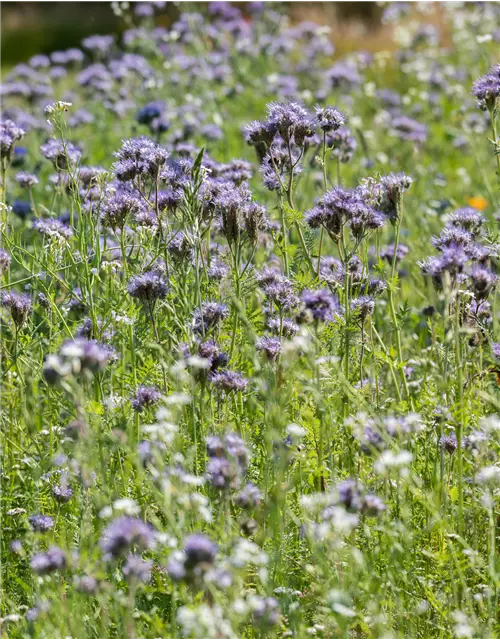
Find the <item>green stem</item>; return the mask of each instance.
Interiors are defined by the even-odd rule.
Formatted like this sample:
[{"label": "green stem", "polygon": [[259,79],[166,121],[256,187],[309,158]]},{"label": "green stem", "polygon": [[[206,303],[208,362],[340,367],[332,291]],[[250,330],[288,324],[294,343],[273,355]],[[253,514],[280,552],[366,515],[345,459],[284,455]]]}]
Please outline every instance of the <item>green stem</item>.
[{"label": "green stem", "polygon": [[461,342],[460,333],[460,299],[457,291],[455,315],[455,352],[456,364],[457,386],[457,398],[460,413],[456,431],[457,443],[457,463],[458,485],[459,526],[459,532],[462,536],[464,532],[463,494],[463,450],[462,445],[464,414],[464,397]]},{"label": "green stem", "polygon": [[497,169],[497,177],[500,182],[500,146],[497,141],[496,116],[496,109],[494,108],[490,110],[490,117],[494,147],[496,157]]}]

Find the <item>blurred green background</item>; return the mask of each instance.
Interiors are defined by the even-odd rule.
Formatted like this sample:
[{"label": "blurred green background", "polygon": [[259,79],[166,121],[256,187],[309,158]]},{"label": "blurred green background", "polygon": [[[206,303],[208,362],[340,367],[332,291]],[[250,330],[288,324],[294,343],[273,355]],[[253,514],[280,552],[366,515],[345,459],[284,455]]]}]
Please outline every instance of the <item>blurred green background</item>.
[{"label": "blurred green background", "polygon": [[[4,1],[0,3],[1,19],[1,66],[8,67],[25,60],[37,53],[49,53],[55,50],[78,46],[84,37],[96,33],[104,34],[119,31],[124,28],[123,22],[115,16],[110,2],[12,2]],[[382,30],[380,24],[381,7],[374,2],[279,2],[282,9],[290,15],[291,21],[312,20],[318,23],[331,25],[333,32],[333,38],[338,48],[350,49],[351,41],[357,45],[361,38],[366,39],[366,48],[378,48],[369,44],[377,40]],[[157,22],[166,26],[176,19],[180,9],[206,11],[208,3],[198,2],[179,3],[167,2],[165,9],[159,14]],[[234,3],[243,9],[246,3]]]}]

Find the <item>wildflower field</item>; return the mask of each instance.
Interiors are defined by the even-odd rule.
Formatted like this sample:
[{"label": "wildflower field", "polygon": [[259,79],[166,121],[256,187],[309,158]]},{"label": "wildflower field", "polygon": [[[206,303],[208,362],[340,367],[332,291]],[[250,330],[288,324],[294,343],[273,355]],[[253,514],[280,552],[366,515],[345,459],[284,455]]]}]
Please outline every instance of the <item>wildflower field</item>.
[{"label": "wildflower field", "polygon": [[311,22],[291,22],[286,3],[181,3],[170,26],[157,26],[165,3],[115,4],[124,24],[123,33],[87,37],[78,48],[37,55],[5,72],[2,77],[0,248],[1,407],[1,638],[496,638],[500,633],[500,314],[497,270],[500,263],[500,3],[390,3],[383,6],[384,50],[335,52],[336,32]]}]

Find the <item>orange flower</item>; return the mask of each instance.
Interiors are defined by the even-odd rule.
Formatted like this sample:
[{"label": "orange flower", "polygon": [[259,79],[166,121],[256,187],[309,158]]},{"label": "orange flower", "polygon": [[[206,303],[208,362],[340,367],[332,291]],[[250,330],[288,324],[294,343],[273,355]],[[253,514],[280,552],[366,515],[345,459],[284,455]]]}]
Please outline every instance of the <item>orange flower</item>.
[{"label": "orange flower", "polygon": [[478,210],[483,211],[488,205],[488,203],[486,199],[481,196],[476,196],[469,198],[468,203],[470,206]]}]

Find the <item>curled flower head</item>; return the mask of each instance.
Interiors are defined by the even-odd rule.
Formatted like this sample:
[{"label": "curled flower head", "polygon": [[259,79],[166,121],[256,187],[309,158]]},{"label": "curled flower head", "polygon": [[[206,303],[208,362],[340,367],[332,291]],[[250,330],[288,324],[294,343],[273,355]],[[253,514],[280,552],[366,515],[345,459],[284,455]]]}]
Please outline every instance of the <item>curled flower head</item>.
[{"label": "curled flower head", "polygon": [[32,299],[27,294],[20,294],[13,291],[8,292],[3,292],[0,299],[2,306],[10,310],[11,316],[17,328],[21,328],[26,322],[33,309]]},{"label": "curled flower head", "polygon": [[312,135],[314,131],[314,124],[312,119],[306,109],[296,102],[280,103],[273,102],[267,106],[268,112],[268,122],[275,126],[277,131],[286,143],[290,142],[292,138],[297,145],[302,145],[306,137]]},{"label": "curled flower head", "polygon": [[33,174],[25,172],[18,172],[16,175],[16,180],[22,188],[30,188],[34,186],[39,182],[37,177]]},{"label": "curled flower head", "polygon": [[50,530],[54,527],[54,521],[52,517],[47,515],[39,514],[35,514],[30,516],[29,516],[28,520],[34,531],[44,533]]},{"label": "curled flower head", "polygon": [[196,334],[204,334],[216,327],[229,315],[229,310],[226,305],[221,304],[214,301],[207,301],[194,311],[193,316],[193,329]]},{"label": "curled flower head", "polygon": [[0,275],[8,270],[9,267],[11,262],[11,257],[9,253],[2,248],[0,248]]},{"label": "curled flower head", "polygon": [[141,202],[135,194],[122,190],[124,191],[117,191],[101,204],[100,217],[104,226],[114,229],[122,229],[128,217],[132,217],[141,211]]},{"label": "curled flower head", "polygon": [[37,230],[41,235],[53,240],[70,238],[73,232],[71,228],[60,220],[56,218],[49,218],[43,219],[39,218],[33,222],[33,228]]},{"label": "curled flower head", "polygon": [[453,226],[462,228],[472,234],[473,236],[479,233],[485,221],[484,217],[479,210],[470,207],[465,207],[455,211],[450,215],[449,224]]},{"label": "curled flower head", "polygon": [[126,182],[131,181],[138,177],[148,177],[153,179],[157,178],[161,169],[167,161],[169,153],[164,148],[149,138],[141,137],[123,141],[122,148],[116,154],[117,160],[113,166],[114,172],[118,180]]},{"label": "curled flower head", "polygon": [[13,121],[6,119],[2,119],[0,122],[0,158],[5,158],[8,162],[11,159],[14,148],[16,142],[23,138],[27,131],[16,125]]},{"label": "curled flower head", "polygon": [[238,372],[227,370],[225,370],[220,372],[214,373],[209,376],[210,381],[219,389],[225,393],[232,392],[244,391],[248,385],[248,380],[242,376],[242,374]]},{"label": "curled flower head", "polygon": [[346,116],[342,112],[331,106],[325,107],[318,107],[315,108],[316,112],[316,121],[318,126],[322,131],[327,132],[336,131],[346,124]]},{"label": "curled flower head", "polygon": [[142,412],[145,408],[153,406],[159,402],[162,396],[161,392],[156,387],[141,385],[137,389],[131,401],[133,409],[138,412]]},{"label": "curled flower head", "polygon": [[268,336],[264,336],[259,339],[256,346],[258,350],[262,351],[267,357],[271,361],[275,361],[278,357],[281,352],[282,348],[280,339],[278,338]]},{"label": "curled flower head", "polygon": [[52,162],[57,171],[63,171],[67,170],[70,164],[74,165],[78,162],[81,156],[81,150],[76,146],[69,142],[64,142],[59,140],[51,139],[39,147],[45,157]]},{"label": "curled flower head", "polygon": [[301,297],[302,304],[304,305],[305,309],[310,311],[314,320],[326,323],[331,322],[340,314],[340,305],[336,296],[326,289],[311,291],[304,291]]},{"label": "curled flower head", "polygon": [[492,111],[495,107],[500,96],[500,64],[496,64],[484,75],[474,82],[472,90],[472,95],[476,98],[478,106],[482,109]]},{"label": "curled flower head", "polygon": [[131,278],[127,287],[128,293],[133,297],[141,301],[150,303],[165,298],[169,290],[167,285],[162,276],[156,271],[148,271],[140,275],[134,276]]},{"label": "curled flower head", "polygon": [[356,317],[359,317],[363,321],[369,316],[373,314],[375,307],[375,300],[370,296],[361,296],[351,301],[351,310]]}]

